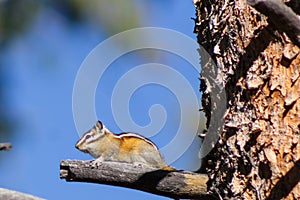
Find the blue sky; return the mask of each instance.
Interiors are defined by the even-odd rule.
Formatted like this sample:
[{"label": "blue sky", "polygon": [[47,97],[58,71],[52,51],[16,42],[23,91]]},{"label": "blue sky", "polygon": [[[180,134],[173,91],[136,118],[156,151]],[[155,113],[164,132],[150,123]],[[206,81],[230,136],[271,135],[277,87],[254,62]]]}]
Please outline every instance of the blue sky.
[{"label": "blue sky", "polygon": [[[76,150],[74,146],[79,137],[74,123],[72,109],[72,93],[76,75],[84,59],[97,44],[110,37],[106,32],[89,24],[80,23],[70,26],[65,18],[58,12],[45,7],[39,13],[28,30],[11,41],[3,53],[1,63],[5,66],[6,78],[4,90],[7,108],[14,120],[16,125],[14,137],[10,139],[14,147],[9,151],[1,153],[1,159],[0,170],[1,174],[0,187],[11,189],[40,196],[49,199],[84,199],[88,198],[109,199],[118,199],[126,197],[126,199],[165,199],[165,198],[139,191],[116,187],[86,183],[69,183],[59,179],[59,161],[65,159],[91,159],[91,157]],[[161,131],[169,134],[158,134],[150,138],[160,147],[164,146],[173,137],[172,133],[178,128],[177,122],[180,118],[180,111],[176,110],[178,103],[173,93],[160,86],[154,84],[145,86],[134,93],[130,102],[130,110],[133,121],[142,126],[149,124],[148,110],[150,106],[158,103],[164,105],[167,115],[166,125]],[[141,14],[140,27],[148,26],[169,28],[185,34],[196,40],[196,36],[193,34],[194,22],[190,17],[194,17],[194,7],[191,1],[170,1],[162,3],[153,0],[148,14]],[[112,91],[112,85],[110,80],[117,80],[122,74],[136,65],[151,62],[150,58],[143,58],[143,54],[148,56],[150,52],[133,52],[121,57],[113,63],[99,83],[96,95],[96,104],[97,116],[113,131],[118,132],[123,131],[113,119],[109,105]],[[166,52],[156,51],[154,55],[159,55],[153,61],[172,66],[187,78],[197,92],[199,84],[197,71],[182,59]],[[181,158],[172,164],[177,168],[195,170],[199,165],[198,154],[199,142],[197,138]],[[142,1],[136,3],[138,8],[145,8]]]}]

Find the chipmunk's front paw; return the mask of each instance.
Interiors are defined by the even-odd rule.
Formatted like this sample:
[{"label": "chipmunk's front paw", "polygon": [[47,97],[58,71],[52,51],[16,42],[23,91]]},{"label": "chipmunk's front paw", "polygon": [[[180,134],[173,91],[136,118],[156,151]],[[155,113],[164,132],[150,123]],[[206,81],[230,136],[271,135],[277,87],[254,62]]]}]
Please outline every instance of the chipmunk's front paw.
[{"label": "chipmunk's front paw", "polygon": [[96,159],[92,161],[92,165],[96,167],[102,166],[103,162],[103,160],[101,159]]}]

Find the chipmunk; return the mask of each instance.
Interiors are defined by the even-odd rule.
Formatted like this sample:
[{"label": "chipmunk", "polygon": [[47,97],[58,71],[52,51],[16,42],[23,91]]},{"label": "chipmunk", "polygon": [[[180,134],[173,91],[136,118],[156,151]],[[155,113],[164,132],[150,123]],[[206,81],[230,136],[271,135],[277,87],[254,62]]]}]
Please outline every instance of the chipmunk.
[{"label": "chipmunk", "polygon": [[93,128],[86,132],[82,136],[76,144],[76,148],[83,152],[88,153],[95,158],[97,162],[108,161],[123,162],[127,163],[140,164],[144,164],[154,168],[171,171],[175,170],[175,168],[168,166],[163,159],[156,145],[148,139],[138,134],[129,132],[127,133],[116,134],[112,132],[103,125],[101,121],[97,121]]}]

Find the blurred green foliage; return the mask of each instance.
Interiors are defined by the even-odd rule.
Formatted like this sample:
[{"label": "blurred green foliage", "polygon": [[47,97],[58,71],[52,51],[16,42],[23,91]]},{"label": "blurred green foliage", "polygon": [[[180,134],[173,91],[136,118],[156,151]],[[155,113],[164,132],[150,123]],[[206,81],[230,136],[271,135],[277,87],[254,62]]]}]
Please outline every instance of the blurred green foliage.
[{"label": "blurred green foliage", "polygon": [[2,0],[4,1],[0,1],[0,44],[3,49],[2,45],[9,41],[11,38],[17,34],[22,34],[23,30],[27,28],[30,23],[35,16],[40,5],[36,2],[38,1],[22,0],[24,1],[16,0]]}]

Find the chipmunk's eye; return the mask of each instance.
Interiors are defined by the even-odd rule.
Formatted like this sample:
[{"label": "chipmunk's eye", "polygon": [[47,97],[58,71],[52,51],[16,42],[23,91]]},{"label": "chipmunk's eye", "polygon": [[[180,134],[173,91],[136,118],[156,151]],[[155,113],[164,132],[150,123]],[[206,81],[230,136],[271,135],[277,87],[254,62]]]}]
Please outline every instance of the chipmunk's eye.
[{"label": "chipmunk's eye", "polygon": [[90,136],[92,135],[86,135],[85,139],[87,140],[92,137]]}]

